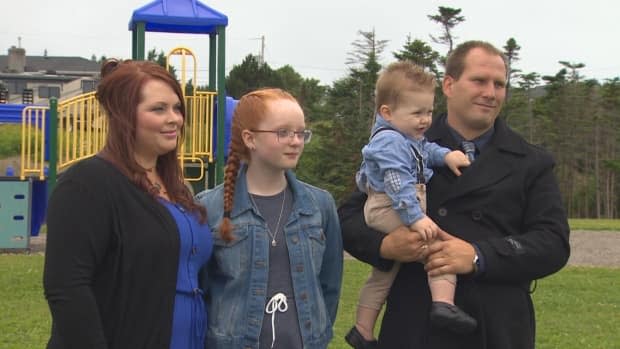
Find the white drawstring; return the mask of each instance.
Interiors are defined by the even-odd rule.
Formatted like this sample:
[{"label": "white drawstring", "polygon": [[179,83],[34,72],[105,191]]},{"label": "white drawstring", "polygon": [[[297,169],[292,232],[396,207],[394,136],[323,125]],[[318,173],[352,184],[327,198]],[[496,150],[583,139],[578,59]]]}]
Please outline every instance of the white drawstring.
[{"label": "white drawstring", "polygon": [[275,333],[275,313],[278,311],[282,312],[286,312],[288,308],[287,299],[286,295],[282,293],[277,293],[271,298],[267,304],[265,309],[266,313],[271,314],[272,318],[271,317],[272,329],[272,343],[271,348],[273,348],[275,341],[276,336]]}]

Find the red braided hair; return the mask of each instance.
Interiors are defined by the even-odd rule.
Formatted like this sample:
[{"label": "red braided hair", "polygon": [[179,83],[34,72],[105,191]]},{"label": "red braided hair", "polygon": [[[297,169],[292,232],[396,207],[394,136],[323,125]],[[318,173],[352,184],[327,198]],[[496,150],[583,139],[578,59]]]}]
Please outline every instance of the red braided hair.
[{"label": "red braided hair", "polygon": [[230,217],[232,211],[235,186],[238,172],[241,165],[241,161],[250,162],[250,153],[242,138],[242,131],[245,130],[255,129],[265,118],[267,113],[269,101],[284,99],[291,100],[297,102],[295,98],[287,92],[280,89],[271,88],[253,91],[242,96],[237,105],[233,114],[230,143],[227,161],[224,176],[224,216],[220,228],[220,232],[222,239],[229,242],[234,239],[232,232],[233,227]]}]

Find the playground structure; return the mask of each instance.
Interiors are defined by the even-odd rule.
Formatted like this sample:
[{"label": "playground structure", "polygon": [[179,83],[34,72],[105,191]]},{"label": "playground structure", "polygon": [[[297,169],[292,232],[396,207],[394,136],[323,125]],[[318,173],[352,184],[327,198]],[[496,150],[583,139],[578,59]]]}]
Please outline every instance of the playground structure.
[{"label": "playground structure", "polygon": [[[53,190],[59,173],[79,161],[94,155],[103,147],[108,129],[107,120],[95,97],[94,91],[62,101],[51,98],[48,105],[0,105],[0,122],[22,123],[21,158],[17,177],[12,176],[0,177],[0,249],[28,249],[30,236],[37,236],[44,219],[48,196]],[[236,100],[225,96],[224,83],[225,28],[228,22],[226,16],[194,0],[156,0],[134,11],[128,28],[132,31],[132,60],[144,60],[144,41],[145,31],[184,33],[203,33],[209,35],[209,91],[199,91],[195,88],[197,65],[196,56],[190,48],[178,47],[171,50],[167,57],[167,65],[175,58],[180,59],[180,81],[186,106],[185,127],[185,137],[179,145],[179,160],[186,180],[195,192],[222,182],[223,177],[224,151],[229,138],[230,120]],[[191,60],[193,85],[189,85],[187,80],[188,60]]]}]

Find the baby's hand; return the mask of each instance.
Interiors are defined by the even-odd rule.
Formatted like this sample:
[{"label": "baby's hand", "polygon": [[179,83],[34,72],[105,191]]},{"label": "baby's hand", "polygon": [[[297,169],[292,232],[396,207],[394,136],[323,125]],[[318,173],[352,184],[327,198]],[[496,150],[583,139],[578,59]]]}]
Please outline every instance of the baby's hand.
[{"label": "baby's hand", "polygon": [[425,216],[418,220],[411,225],[409,229],[416,231],[422,235],[423,240],[427,241],[433,240],[436,236],[439,228],[431,219]]},{"label": "baby's hand", "polygon": [[445,159],[446,166],[450,168],[457,177],[461,175],[460,167],[466,167],[472,165],[468,158],[466,154],[465,155],[462,151],[456,150],[450,152],[446,154]]}]

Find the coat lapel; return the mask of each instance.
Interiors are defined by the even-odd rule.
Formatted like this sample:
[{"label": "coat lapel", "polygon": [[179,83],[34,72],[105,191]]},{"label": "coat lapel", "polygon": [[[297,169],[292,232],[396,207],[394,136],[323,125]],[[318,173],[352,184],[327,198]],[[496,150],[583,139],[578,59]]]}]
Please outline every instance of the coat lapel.
[{"label": "coat lapel", "polygon": [[[457,197],[463,196],[478,189],[488,187],[498,182],[514,171],[513,167],[516,161],[510,161],[510,158],[501,154],[501,150],[493,146],[489,145],[485,150],[468,169],[465,169],[462,175],[456,179],[450,189],[445,195],[442,202]],[[451,172],[448,174],[454,176]]]},{"label": "coat lapel", "polygon": [[[435,174],[429,183],[430,195],[434,196],[433,201],[443,203],[451,199],[463,196],[474,191],[490,186],[500,181],[514,171],[517,164],[516,157],[525,156],[525,145],[505,124],[501,119],[495,121],[495,132],[493,137],[476,160],[469,168],[465,169],[460,177],[456,177],[447,167],[435,169]],[[435,122],[427,134],[429,141],[436,142],[443,146],[457,150],[459,146],[450,132],[446,123],[444,115]]]}]

